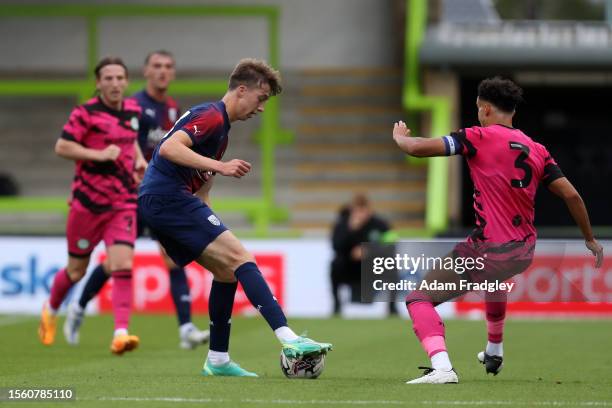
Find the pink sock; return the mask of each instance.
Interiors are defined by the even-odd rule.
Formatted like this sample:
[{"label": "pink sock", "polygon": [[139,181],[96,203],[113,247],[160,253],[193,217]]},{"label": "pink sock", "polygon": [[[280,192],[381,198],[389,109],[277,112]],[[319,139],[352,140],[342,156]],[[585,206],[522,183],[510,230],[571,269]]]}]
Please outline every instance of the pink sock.
[{"label": "pink sock", "polygon": [[127,329],[129,325],[129,321],[131,312],[132,294],[132,279],[131,270],[118,270],[113,272],[112,273],[113,282],[112,293],[112,302],[115,321],[115,330],[120,329]]},{"label": "pink sock", "polygon": [[497,293],[490,294],[496,301],[489,301],[485,296],[486,315],[487,325],[488,341],[492,343],[501,343],[503,340],[503,335],[507,302],[507,295],[503,291],[504,295]]},{"label": "pink sock", "polygon": [[445,334],[444,325],[440,317],[436,311],[432,303],[427,301],[415,301],[409,303],[407,308],[413,323],[413,328],[415,333],[429,357],[431,357],[437,353],[443,351],[447,351],[444,336]]},{"label": "pink sock", "polygon": [[57,272],[55,276],[51,287],[49,303],[50,306],[53,311],[57,311],[60,307],[67,293],[74,284],[69,277],[66,269],[64,268]]}]

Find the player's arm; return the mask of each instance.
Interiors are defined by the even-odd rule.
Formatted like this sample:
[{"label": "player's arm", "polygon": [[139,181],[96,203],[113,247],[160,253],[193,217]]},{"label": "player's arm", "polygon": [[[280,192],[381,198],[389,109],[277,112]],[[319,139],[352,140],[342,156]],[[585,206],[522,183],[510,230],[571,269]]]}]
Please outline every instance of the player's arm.
[{"label": "player's arm", "polygon": [[140,184],[144,176],[144,174],[148,165],[140,148],[138,141],[134,142],[135,155],[134,178],[137,184]]},{"label": "player's arm", "polygon": [[64,126],[60,137],[56,143],[54,151],[57,155],[68,160],[85,161],[113,161],[117,159],[121,151],[119,146],[112,144],[101,150],[88,148],[84,146],[84,142],[88,136],[91,125],[89,115],[84,107],[80,106],[73,109],[67,122]]},{"label": "player's arm", "polygon": [[245,161],[238,159],[234,159],[227,162],[223,162],[202,156],[189,148],[194,144],[188,134],[182,130],[178,130],[164,141],[159,150],[159,154],[164,158],[179,165],[205,171],[213,171],[226,176],[230,176],[240,178],[247,174],[251,168],[251,164]]},{"label": "player's arm", "polygon": [[210,208],[212,208],[210,200],[210,194],[209,194],[213,184],[214,180],[214,176],[212,174],[208,179],[202,186],[195,194],[198,198],[199,198]]},{"label": "player's arm", "polygon": [[596,258],[596,267],[599,268],[603,262],[603,248],[594,237],[587,210],[583,201],[579,193],[566,177],[561,177],[552,181],[548,186],[549,190],[564,200],[570,213],[580,229],[584,237],[586,246],[593,254]]},{"label": "player's arm", "polygon": [[55,153],[61,157],[69,160],[92,161],[98,161],[102,162],[107,161],[115,161],[119,156],[121,149],[117,145],[111,144],[102,150],[87,148],[75,141],[68,140],[64,138],[60,138],[56,143],[55,148]]},{"label": "player's arm", "polygon": [[393,133],[393,139],[401,150],[410,156],[419,157],[423,157],[444,156],[449,155],[446,144],[443,138],[430,138],[414,137],[410,136],[410,131],[402,120],[394,124]]}]

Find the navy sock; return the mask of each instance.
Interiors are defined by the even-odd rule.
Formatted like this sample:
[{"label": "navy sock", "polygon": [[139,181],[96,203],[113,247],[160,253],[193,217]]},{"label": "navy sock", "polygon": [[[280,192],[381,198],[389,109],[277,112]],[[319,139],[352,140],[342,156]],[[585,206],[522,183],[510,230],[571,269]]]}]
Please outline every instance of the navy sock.
[{"label": "navy sock", "polygon": [[275,330],[280,327],[287,326],[287,320],[281,308],[276,299],[271,292],[256,264],[252,262],[247,262],[239,267],[235,272],[235,276],[241,284],[249,300],[253,305],[262,315],[266,320],[272,329]]},{"label": "navy sock", "polygon": [[110,277],[111,276],[107,275],[102,264],[100,264],[94,269],[86,282],[82,292],[78,303],[82,309],[85,309],[89,301],[94,297],[100,292],[102,288]]},{"label": "navy sock", "polygon": [[209,297],[210,338],[210,350],[220,352],[228,352],[231,324],[231,318],[235,294],[237,287],[237,282],[230,283],[220,282],[213,280]]},{"label": "navy sock", "polygon": [[170,270],[170,288],[173,301],[176,309],[179,325],[191,322],[191,298],[185,269],[180,267],[176,267]]}]

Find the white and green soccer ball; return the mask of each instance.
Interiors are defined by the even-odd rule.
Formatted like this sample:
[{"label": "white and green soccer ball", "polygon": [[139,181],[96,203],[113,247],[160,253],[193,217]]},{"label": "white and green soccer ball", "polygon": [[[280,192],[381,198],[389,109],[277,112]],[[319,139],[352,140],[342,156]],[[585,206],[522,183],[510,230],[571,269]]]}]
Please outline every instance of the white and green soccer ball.
[{"label": "white and green soccer ball", "polygon": [[311,355],[294,358],[287,357],[281,350],[280,359],[280,364],[282,372],[287,378],[294,379],[316,379],[321,375],[324,369],[326,354],[321,354]]}]

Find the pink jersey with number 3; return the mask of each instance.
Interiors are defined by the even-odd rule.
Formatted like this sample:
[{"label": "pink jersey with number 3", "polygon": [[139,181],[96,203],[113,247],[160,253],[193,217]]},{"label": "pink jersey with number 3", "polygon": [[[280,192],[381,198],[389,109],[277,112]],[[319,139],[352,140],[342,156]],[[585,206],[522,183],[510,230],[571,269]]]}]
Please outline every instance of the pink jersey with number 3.
[{"label": "pink jersey with number 3", "polygon": [[558,166],[545,147],[524,134],[521,130],[500,125],[494,125],[486,127],[471,127],[452,133],[445,141],[450,154],[461,154],[466,158],[474,188],[474,207],[476,215],[476,227],[469,239],[470,242],[506,243],[511,242],[534,242],[537,234],[534,225],[534,202],[537,189],[541,181],[546,185],[563,175]]}]

